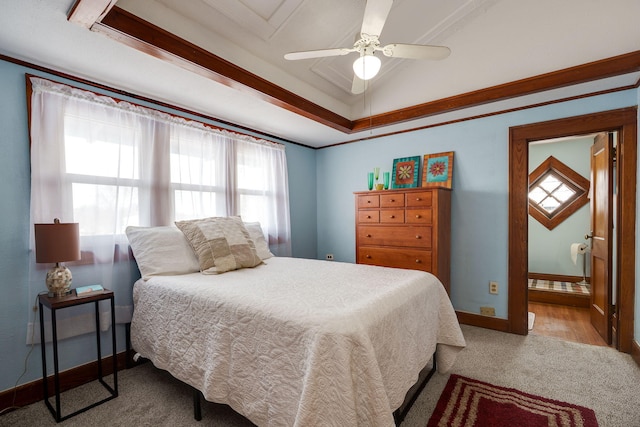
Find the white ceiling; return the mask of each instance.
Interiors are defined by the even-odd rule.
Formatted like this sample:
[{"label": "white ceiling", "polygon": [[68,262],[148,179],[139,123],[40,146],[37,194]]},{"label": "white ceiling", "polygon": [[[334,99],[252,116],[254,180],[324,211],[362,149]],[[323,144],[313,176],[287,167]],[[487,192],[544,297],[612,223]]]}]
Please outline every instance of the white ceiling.
[{"label": "white ceiling", "polygon": [[[447,45],[452,51],[450,57],[441,61],[404,60],[384,57],[381,71],[363,95],[350,94],[354,55],[299,61],[285,61],[283,54],[293,51],[352,46],[362,21],[365,0],[117,0],[116,5],[314,103],[350,120],[355,120],[640,50],[640,0],[395,0],[380,38],[382,43],[410,43]],[[2,0],[0,20],[0,53],[182,107],[313,147],[319,147],[427,125],[447,120],[638,83],[640,76],[637,72],[478,107],[351,134],[347,134],[274,105],[247,91],[221,84],[126,46],[119,42],[70,22],[66,18],[74,0]]]}]

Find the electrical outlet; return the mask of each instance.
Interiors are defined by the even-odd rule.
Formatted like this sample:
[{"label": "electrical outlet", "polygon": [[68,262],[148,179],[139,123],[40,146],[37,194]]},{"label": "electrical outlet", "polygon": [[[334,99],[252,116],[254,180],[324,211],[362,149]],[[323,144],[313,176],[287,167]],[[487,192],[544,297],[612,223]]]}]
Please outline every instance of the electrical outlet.
[{"label": "electrical outlet", "polygon": [[489,284],[489,293],[492,294],[498,294],[498,282],[494,281],[490,281]]},{"label": "electrical outlet", "polygon": [[482,307],[481,305],[480,310],[480,314],[486,316],[495,316],[495,308],[493,307]]},{"label": "electrical outlet", "polygon": [[330,254],[326,254],[326,260],[333,261],[334,259],[334,255],[329,253]]}]

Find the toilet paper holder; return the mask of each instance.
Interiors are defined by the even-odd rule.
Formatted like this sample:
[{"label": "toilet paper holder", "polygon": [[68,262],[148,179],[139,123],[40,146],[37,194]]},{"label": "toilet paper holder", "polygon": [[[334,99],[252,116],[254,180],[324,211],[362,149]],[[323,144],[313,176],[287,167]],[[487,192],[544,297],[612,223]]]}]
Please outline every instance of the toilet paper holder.
[{"label": "toilet paper holder", "polygon": [[[578,284],[583,285],[587,285],[588,283],[586,280],[586,260],[587,255],[590,251],[590,246],[584,243],[577,244],[579,243],[573,243],[571,249],[573,262],[576,264],[576,259],[577,255],[582,255],[583,259],[583,277],[581,282],[578,282]],[[592,238],[587,233],[584,239]]]}]

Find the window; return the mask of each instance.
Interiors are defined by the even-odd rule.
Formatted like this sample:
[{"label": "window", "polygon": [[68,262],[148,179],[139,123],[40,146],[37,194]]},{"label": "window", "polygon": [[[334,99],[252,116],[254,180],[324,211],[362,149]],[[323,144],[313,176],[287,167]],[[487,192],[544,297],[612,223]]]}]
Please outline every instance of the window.
[{"label": "window", "polygon": [[[64,170],[66,184],[63,188],[69,191],[73,212],[73,221],[79,222],[81,236],[97,236],[113,234],[115,225],[115,233],[124,234],[124,230],[128,224],[138,224],[140,215],[139,206],[141,181],[140,180],[140,147],[136,142],[136,129],[131,126],[119,126],[118,122],[105,117],[82,115],[72,112],[65,112],[63,129],[64,135],[64,144],[61,150],[64,160]],[[118,202],[126,199],[127,203]]]},{"label": "window", "polygon": [[529,175],[529,214],[550,230],[554,228],[580,208],[588,203],[588,195],[589,181],[563,163],[551,156]]},{"label": "window", "polygon": [[[35,77],[30,79],[33,90],[33,139],[34,189],[36,196],[35,213],[51,209],[53,215],[80,223],[82,236],[122,234],[128,225],[170,225],[173,221],[210,216],[240,215],[247,221],[259,221],[276,242],[288,241],[288,196],[285,152],[283,145],[212,128],[203,124]],[[45,220],[51,215],[43,214]]]},{"label": "window", "polygon": [[55,217],[64,222],[79,222],[82,253],[89,255],[81,267],[74,268],[74,275],[82,275],[122,295],[131,294],[130,262],[116,262],[130,259],[125,231],[127,226],[148,226],[171,225],[177,220],[217,216],[241,215],[244,221],[259,221],[274,255],[291,256],[288,190],[285,147],[281,144],[213,128],[207,125],[37,77],[30,77],[31,91],[31,223],[52,222]]},{"label": "window", "polygon": [[564,180],[561,176],[557,175],[554,171],[550,170],[544,175],[532,189],[529,194],[531,201],[546,211],[547,215],[552,216],[563,209],[561,208],[578,197],[578,192],[571,188],[570,184]]}]

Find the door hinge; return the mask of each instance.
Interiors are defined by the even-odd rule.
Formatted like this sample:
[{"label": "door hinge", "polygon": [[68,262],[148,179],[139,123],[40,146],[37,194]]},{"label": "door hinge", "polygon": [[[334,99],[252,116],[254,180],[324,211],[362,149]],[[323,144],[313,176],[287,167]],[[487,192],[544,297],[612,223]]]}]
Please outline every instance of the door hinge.
[{"label": "door hinge", "polygon": [[612,157],[612,161],[615,163],[617,159],[617,147],[612,147],[611,155]]}]

